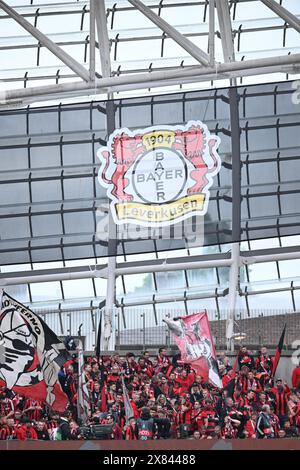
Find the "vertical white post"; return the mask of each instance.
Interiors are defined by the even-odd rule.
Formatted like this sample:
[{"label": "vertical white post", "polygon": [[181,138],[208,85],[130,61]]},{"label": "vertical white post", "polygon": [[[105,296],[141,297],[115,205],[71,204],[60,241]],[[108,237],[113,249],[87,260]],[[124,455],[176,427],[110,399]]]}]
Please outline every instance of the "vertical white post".
[{"label": "vertical white post", "polygon": [[209,0],[209,40],[208,38],[209,49],[210,65],[213,66],[215,62],[215,0]]},{"label": "vertical white post", "polygon": [[[109,213],[109,229],[108,252],[107,279],[106,302],[103,319],[104,320],[103,351],[115,350],[115,332],[113,327],[114,319],[115,292],[116,272],[117,237],[117,229],[110,211]],[[112,100],[108,100],[106,104],[107,120],[107,132],[108,136],[115,130],[115,116],[114,103]]]},{"label": "vertical white post", "polygon": [[236,304],[239,282],[240,255],[240,246],[239,242],[234,242],[236,243],[232,243],[231,262],[232,262],[230,269],[229,283],[228,306],[228,312],[226,326],[226,333],[227,351],[234,351],[234,338],[233,340],[234,328],[235,316]]},{"label": "vertical white post", "polygon": [[89,27],[90,31],[89,50],[89,67],[90,77],[91,81],[95,81],[95,0],[90,0],[90,22]]},{"label": "vertical white post", "polygon": [[114,320],[114,314],[115,292],[115,284],[116,276],[115,278],[116,261],[116,257],[112,255],[108,257],[108,260],[107,273],[108,271],[107,280],[106,301],[106,305],[104,309],[104,313],[103,320],[104,318],[103,343],[103,351],[111,351],[115,350],[115,334],[113,326]]}]

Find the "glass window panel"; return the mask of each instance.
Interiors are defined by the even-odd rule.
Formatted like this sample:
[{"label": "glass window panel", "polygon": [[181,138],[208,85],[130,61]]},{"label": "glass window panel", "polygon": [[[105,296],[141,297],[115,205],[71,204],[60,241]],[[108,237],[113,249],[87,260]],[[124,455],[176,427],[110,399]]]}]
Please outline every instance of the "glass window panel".
[{"label": "glass window panel", "polygon": [[269,162],[267,163],[253,164],[249,165],[249,176],[250,184],[257,184],[255,185],[262,184],[273,183],[278,181],[278,175],[277,166],[276,162]]},{"label": "glass window panel", "polygon": [[296,260],[291,260],[279,261],[279,265],[280,273],[282,278],[295,278],[299,276],[300,274],[299,270],[300,266],[300,260],[298,259],[294,259]]},{"label": "glass window panel", "polygon": [[248,301],[250,310],[253,309],[262,312],[271,314],[282,313],[282,311],[286,312],[288,310],[292,310],[293,306],[292,305],[292,300],[290,292],[273,292],[270,294],[260,294],[248,296]]},{"label": "glass window panel", "polygon": [[41,168],[50,166],[60,166],[60,151],[59,146],[53,145],[38,147],[31,147],[30,150],[31,164],[32,168]]},{"label": "glass window panel", "polygon": [[107,281],[106,279],[98,278],[94,278],[95,287],[96,289],[96,293],[97,297],[105,297],[106,295]]},{"label": "glass window panel", "polygon": [[174,289],[183,288],[187,287],[186,286],[184,275],[184,271],[172,271],[168,272],[156,273],[156,275],[157,287],[158,291],[171,291]]},{"label": "glass window panel", "polygon": [[151,106],[126,106],[121,108],[121,114],[123,125],[124,127],[133,128],[137,128],[145,126],[151,126]]},{"label": "glass window panel", "polygon": [[124,276],[124,281],[125,285],[126,293],[133,296],[139,296],[147,294],[151,296],[151,293],[154,289],[153,281],[153,277],[152,273],[148,273],[144,274],[136,274],[128,275]]},{"label": "glass window panel", "polygon": [[94,182],[92,178],[70,178],[72,179],[67,179],[63,181],[64,189],[64,195],[66,200],[83,198],[87,199],[93,197],[93,192]]},{"label": "glass window panel", "polygon": [[70,165],[75,165],[92,163],[92,144],[84,144],[79,142],[74,145],[65,145],[63,148],[63,161],[65,166]]},{"label": "glass window panel", "polygon": [[70,132],[81,131],[90,129],[90,113],[89,109],[83,109],[75,113],[70,110],[63,109],[61,115],[61,126],[62,132]]},{"label": "glass window panel", "polygon": [[[299,124],[295,126],[287,126],[281,129],[280,130],[280,144],[282,148],[286,148],[293,147],[297,146],[298,148],[300,145],[300,124]],[[299,121],[299,115],[298,117],[298,123]]]},{"label": "glass window panel", "polygon": [[207,285],[211,285],[217,283],[217,281],[216,272],[214,268],[211,268],[207,269],[201,269],[187,270],[188,280],[189,286],[192,287]]},{"label": "glass window panel", "polygon": [[49,201],[58,200],[62,198],[61,189],[61,185],[59,180],[46,180],[42,181],[33,181],[31,186],[32,190],[32,197],[33,201],[41,202],[44,201]]},{"label": "glass window panel", "polygon": [[267,263],[263,263],[255,264],[248,266],[248,270],[250,282],[254,282],[274,279],[278,279],[278,275],[277,271],[276,264],[275,262],[269,262]]},{"label": "glass window panel", "polygon": [[116,283],[116,295],[119,296],[123,296],[124,294],[124,292],[122,280],[121,276],[119,276],[118,278],[117,276]]},{"label": "glass window panel", "polygon": [[0,200],[2,204],[21,204],[29,201],[29,191],[28,184],[24,182],[17,182],[10,184],[0,184]]},{"label": "glass window panel", "polygon": [[94,224],[92,214],[88,212],[80,212],[80,225],[78,222],[78,214],[75,212],[71,213],[64,213],[64,220],[66,233],[94,233]]},{"label": "glass window panel", "polygon": [[259,35],[259,41],[258,38],[257,32],[244,32],[241,34],[240,45],[240,50],[244,52],[257,51],[261,51],[259,50],[265,51],[283,47],[282,46],[283,34],[282,30],[274,30],[266,31],[260,30]]},{"label": "glass window panel", "polygon": [[60,234],[62,230],[61,221],[60,215],[52,214],[47,214],[45,215],[39,215],[32,218],[32,224],[33,232],[34,236],[38,237],[45,236]]},{"label": "glass window panel", "polygon": [[[43,33],[48,35],[57,31],[64,31],[65,33],[70,32],[78,31],[80,24],[80,15],[74,15],[76,14],[70,15],[65,14],[63,15],[43,16],[39,16],[37,26]],[[40,0],[37,2],[40,4]]]},{"label": "glass window panel", "polygon": [[0,219],[2,220],[0,228],[0,236],[2,240],[8,239],[23,238],[30,237],[29,219],[24,217],[17,217],[13,218],[8,218],[5,223],[5,219]]},{"label": "glass window panel", "polygon": [[27,304],[30,302],[28,287],[27,285],[17,285],[15,286],[7,286],[5,287],[5,291],[11,296],[19,301],[19,302]]},{"label": "glass window panel", "polygon": [[18,135],[26,134],[26,120],[24,115],[20,114],[14,113],[10,115],[4,113],[0,115],[0,137],[5,138],[16,135],[16,130]]},{"label": "glass window panel", "polygon": [[47,112],[36,112],[30,113],[29,118],[29,129],[31,133],[36,134],[44,134],[42,135],[48,134],[52,132],[58,132],[58,113],[55,111],[50,112],[50,110]]},{"label": "glass window panel", "polygon": [[[1,172],[10,170],[15,171],[19,169],[28,169],[28,160],[27,153],[26,149],[22,148],[17,148],[3,149],[2,150],[0,146],[1,171]],[[1,116],[0,118],[0,129],[1,127]]]},{"label": "glass window panel", "polygon": [[54,300],[61,300],[62,296],[61,290],[59,282],[48,282],[46,283],[32,283],[30,286],[32,298],[33,302],[40,302]]},{"label": "glass window panel", "polygon": [[77,280],[63,281],[63,287],[65,298],[68,299],[84,297],[94,297],[94,294],[92,285],[92,281],[89,279],[79,279],[81,280]]}]

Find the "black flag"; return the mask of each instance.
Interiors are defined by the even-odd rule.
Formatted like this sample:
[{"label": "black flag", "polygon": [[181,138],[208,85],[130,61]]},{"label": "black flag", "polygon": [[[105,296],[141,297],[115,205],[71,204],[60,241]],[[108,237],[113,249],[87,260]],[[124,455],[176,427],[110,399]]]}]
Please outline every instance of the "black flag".
[{"label": "black flag", "polygon": [[57,411],[64,411],[68,403],[68,398],[62,390],[58,378],[60,369],[70,357],[64,345],[42,319],[31,310],[3,292],[1,304],[0,323],[0,385],[3,385],[19,394],[44,401]]},{"label": "black flag", "polygon": [[99,359],[101,352],[101,342],[102,324],[102,308],[106,307],[105,306],[106,301],[104,299],[99,305],[100,319],[98,327],[97,338],[96,348],[95,350],[97,359]]},{"label": "black flag", "polygon": [[277,369],[278,364],[280,359],[283,346],[284,342],[285,335],[286,329],[286,324],[285,324],[279,341],[273,361],[272,376],[273,377],[274,377]]}]

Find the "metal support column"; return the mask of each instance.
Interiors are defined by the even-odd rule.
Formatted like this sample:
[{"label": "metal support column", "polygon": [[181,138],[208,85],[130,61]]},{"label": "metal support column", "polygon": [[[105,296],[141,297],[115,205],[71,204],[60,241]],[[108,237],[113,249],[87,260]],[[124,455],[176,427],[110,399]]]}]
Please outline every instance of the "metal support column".
[{"label": "metal support column", "polygon": [[95,4],[94,0],[90,0],[90,22],[89,27],[90,31],[89,44],[89,63],[90,79],[91,81],[95,81],[95,66],[96,68],[95,61]]},{"label": "metal support column", "polygon": [[229,91],[231,131],[232,151],[232,243],[231,262],[229,282],[228,307],[228,313],[226,329],[227,350],[234,351],[234,340],[233,338],[237,295],[239,287],[240,271],[240,243],[239,243],[241,231],[241,172],[240,149],[240,137],[239,114],[239,97],[237,92],[237,88],[231,87]]},{"label": "metal support column", "polygon": [[[104,327],[103,350],[106,351],[115,349],[115,335],[113,330],[115,297],[116,266],[117,238],[116,227],[110,212],[109,213],[109,229],[108,252],[107,277],[106,305],[104,311]],[[115,129],[115,113],[113,100],[109,100],[106,105],[107,117],[107,129],[108,137]]]},{"label": "metal support column", "polygon": [[111,74],[110,48],[108,33],[106,14],[105,4],[104,0],[95,0],[95,14],[97,30],[100,56],[102,73],[102,77],[109,77]]},{"label": "metal support column", "polygon": [[209,50],[210,64],[212,67],[215,62],[215,0],[209,0],[209,39],[208,37]]}]

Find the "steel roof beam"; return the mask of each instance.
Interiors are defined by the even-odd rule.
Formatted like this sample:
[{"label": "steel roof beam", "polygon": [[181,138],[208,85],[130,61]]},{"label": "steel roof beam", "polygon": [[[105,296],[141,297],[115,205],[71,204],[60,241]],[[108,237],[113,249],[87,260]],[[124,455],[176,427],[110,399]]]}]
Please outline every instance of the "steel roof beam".
[{"label": "steel roof beam", "polygon": [[110,77],[111,73],[110,48],[107,25],[105,5],[103,0],[91,0],[91,2],[94,1],[95,14],[99,46],[102,75],[104,77]]},{"label": "steel roof beam", "polygon": [[176,30],[176,29],[155,13],[147,6],[143,4],[140,0],[127,0],[159,28],[171,38],[178,44],[194,58],[204,66],[208,66],[210,63],[210,58],[208,54],[203,51],[197,46],[183,35]]},{"label": "steel roof beam", "polygon": [[80,64],[72,57],[51,40],[44,34],[40,31],[8,5],[4,1],[0,0],[0,7],[14,20],[36,39],[44,46],[49,50],[80,77],[87,82],[89,81],[89,72]]},{"label": "steel roof beam", "polygon": [[300,33],[300,20],[293,14],[281,5],[279,4],[274,0],[261,0],[264,4],[276,14],[280,17],[289,25],[293,28],[299,33]]},{"label": "steel roof beam", "polygon": [[95,80],[95,63],[96,65],[95,58],[95,4],[94,0],[90,0],[90,8],[89,29],[89,62],[90,80],[93,81]]},{"label": "steel roof beam", "polygon": [[[211,268],[231,266],[233,260],[226,253],[218,255],[204,255],[199,261],[199,256],[178,258],[171,259],[165,263],[160,260],[153,260],[146,262],[130,262],[117,264],[116,275],[125,275],[142,273],[161,272],[168,272],[186,269],[186,270]],[[92,269],[90,265],[82,267],[49,269],[45,270],[4,273],[0,274],[0,286],[27,284],[41,282],[62,281],[67,280],[97,278],[107,278],[107,266],[97,266]],[[261,263],[300,259],[300,250],[298,246],[294,247],[279,248],[266,250],[256,250],[249,252],[241,252],[239,263],[240,266]]]},{"label": "steel roof beam", "polygon": [[256,75],[262,73],[273,73],[277,72],[288,73],[296,73],[300,66],[300,54],[292,54],[290,55],[265,58],[220,64],[216,67],[179,67],[174,70],[161,71],[121,76],[117,76],[98,79],[94,82],[85,83],[81,82],[73,82],[57,85],[43,86],[10,90],[5,90],[0,93],[0,105],[6,105],[11,101],[17,105],[22,106],[22,100],[29,98],[54,94],[74,92],[78,95],[85,95],[89,92],[107,93],[107,88],[114,88],[114,91],[122,91],[122,87],[127,87],[131,86],[131,89],[165,86],[167,81],[173,81],[173,84],[179,84],[187,82],[197,82],[214,79],[224,78],[224,74],[232,74],[239,77],[246,75]]},{"label": "steel roof beam", "polygon": [[223,51],[224,61],[227,62],[231,62],[235,61],[234,43],[233,38],[228,0],[216,0],[216,4],[218,16],[220,31],[221,38]]}]

